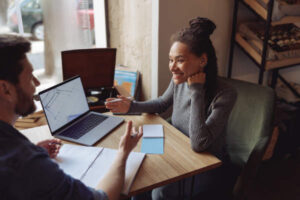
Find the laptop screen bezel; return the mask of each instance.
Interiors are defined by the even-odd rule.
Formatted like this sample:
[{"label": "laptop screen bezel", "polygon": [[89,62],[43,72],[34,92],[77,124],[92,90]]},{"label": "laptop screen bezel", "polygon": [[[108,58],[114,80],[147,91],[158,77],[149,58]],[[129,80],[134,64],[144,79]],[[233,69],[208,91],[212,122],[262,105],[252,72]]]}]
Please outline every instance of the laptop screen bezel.
[{"label": "laptop screen bezel", "polygon": [[[82,85],[81,79],[79,75],[77,75],[58,84],[44,90],[38,93],[40,100],[44,113],[44,114],[46,118],[49,129],[52,135],[54,135],[58,132],[59,132],[69,126],[75,121],[84,116],[91,111],[88,105],[87,99],[85,97],[85,101],[88,107],[88,110],[77,117],[66,123],[66,124],[59,128],[54,131],[51,130],[51,127],[50,127],[48,118],[46,112],[44,111],[45,109],[40,97],[41,94],[48,92],[48,91],[58,87],[66,83],[74,80],[75,79],[79,78]],[[84,89],[83,90],[84,92]]]}]

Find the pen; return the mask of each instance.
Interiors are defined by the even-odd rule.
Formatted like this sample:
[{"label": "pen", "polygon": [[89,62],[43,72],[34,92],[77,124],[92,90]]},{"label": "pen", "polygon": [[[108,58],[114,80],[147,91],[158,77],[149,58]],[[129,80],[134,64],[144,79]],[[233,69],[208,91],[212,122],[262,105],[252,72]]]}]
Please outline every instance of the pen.
[{"label": "pen", "polygon": [[48,145],[60,145],[61,147],[62,143],[58,142],[49,142]]},{"label": "pen", "polygon": [[135,134],[131,134],[131,138],[135,138],[137,135],[137,133],[133,133]]},{"label": "pen", "polygon": [[[112,103],[122,101],[122,99],[118,98],[107,102],[105,102],[105,104],[109,102],[110,103]],[[134,99],[131,97],[126,97],[127,99],[132,100]]]}]

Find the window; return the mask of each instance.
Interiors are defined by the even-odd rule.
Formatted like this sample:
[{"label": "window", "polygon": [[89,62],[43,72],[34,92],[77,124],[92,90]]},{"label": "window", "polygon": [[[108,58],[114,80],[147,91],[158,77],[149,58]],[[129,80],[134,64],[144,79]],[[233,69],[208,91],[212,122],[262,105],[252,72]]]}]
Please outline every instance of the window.
[{"label": "window", "polygon": [[[32,51],[27,55],[33,66],[35,71],[40,71],[49,75],[53,75],[58,77],[58,81],[62,80],[61,69],[61,51],[66,50],[82,48],[91,48],[95,46],[96,37],[95,39],[94,6],[96,5],[100,5],[104,7],[104,0],[70,0],[66,1],[58,0],[48,0],[44,1],[40,0],[3,0],[8,2],[7,7],[0,3],[0,25],[2,19],[6,24],[6,32],[13,32],[18,33],[29,39],[32,43]],[[46,38],[51,38],[46,44],[50,46],[45,46],[44,41],[44,25],[47,29]],[[97,16],[100,15],[105,19],[105,10],[98,9]],[[106,29],[105,31],[101,25],[97,28],[106,34]],[[44,54],[48,55],[46,61],[44,58]],[[2,12],[3,10],[7,12],[4,15]],[[98,38],[104,35],[98,34]],[[7,19],[4,17],[7,13]],[[3,29],[0,26],[0,31]]]}]

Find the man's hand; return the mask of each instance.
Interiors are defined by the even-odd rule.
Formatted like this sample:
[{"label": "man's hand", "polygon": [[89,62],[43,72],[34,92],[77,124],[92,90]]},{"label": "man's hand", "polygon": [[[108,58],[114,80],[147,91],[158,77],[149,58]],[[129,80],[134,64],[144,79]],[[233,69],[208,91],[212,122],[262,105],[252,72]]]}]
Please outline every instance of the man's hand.
[{"label": "man's hand", "polygon": [[48,139],[50,140],[45,140],[38,143],[37,142],[37,146],[39,146],[45,149],[48,153],[51,158],[55,158],[59,152],[59,150],[61,146],[62,145],[61,140],[57,139]]},{"label": "man's hand", "polygon": [[121,138],[119,145],[119,150],[116,158],[109,171],[103,178],[96,188],[96,189],[100,189],[104,191],[107,195],[110,200],[115,200],[120,198],[120,193],[122,190],[124,183],[125,175],[126,161],[128,157],[128,156],[132,150],[137,144],[140,138],[142,137],[143,131],[141,127],[139,127],[139,132],[137,132],[135,128],[132,128],[132,121],[128,121],[126,131],[125,133]]},{"label": "man's hand", "polygon": [[139,140],[142,136],[143,135],[143,131],[141,126],[139,127],[139,131],[137,132],[135,127],[132,127],[132,121],[129,121],[127,124],[126,131],[124,135],[121,138],[119,145],[119,151],[125,155],[127,159],[127,157],[132,150],[137,144]]}]

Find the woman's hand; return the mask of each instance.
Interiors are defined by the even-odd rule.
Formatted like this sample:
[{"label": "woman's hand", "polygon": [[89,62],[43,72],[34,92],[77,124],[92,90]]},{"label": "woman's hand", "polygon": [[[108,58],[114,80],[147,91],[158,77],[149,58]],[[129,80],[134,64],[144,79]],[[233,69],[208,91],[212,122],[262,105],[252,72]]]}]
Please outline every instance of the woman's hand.
[{"label": "woman's hand", "polygon": [[37,142],[37,146],[39,146],[45,149],[48,153],[51,158],[55,158],[59,152],[59,150],[61,146],[62,145],[61,140],[57,139],[48,139],[50,140],[45,140],[38,143]]},{"label": "woman's hand", "polygon": [[118,94],[117,98],[110,98],[106,99],[105,105],[107,109],[114,113],[124,113],[124,114],[128,112],[130,108],[131,102],[132,100],[126,97],[119,95]]},{"label": "woman's hand", "polygon": [[206,80],[206,74],[204,72],[201,72],[197,73],[187,78],[189,79],[187,79],[188,85],[194,84],[192,83],[197,83],[204,84]]},{"label": "woman's hand", "polygon": [[134,147],[135,147],[142,136],[143,135],[143,131],[141,126],[140,125],[138,133],[135,127],[132,127],[132,121],[129,121],[127,124],[126,131],[122,137],[121,138],[119,145],[119,151],[125,155],[125,157],[127,157]]}]

